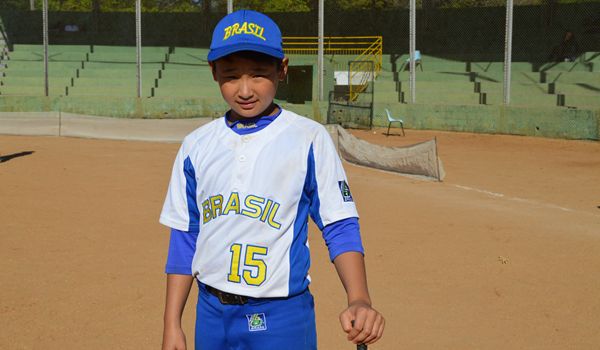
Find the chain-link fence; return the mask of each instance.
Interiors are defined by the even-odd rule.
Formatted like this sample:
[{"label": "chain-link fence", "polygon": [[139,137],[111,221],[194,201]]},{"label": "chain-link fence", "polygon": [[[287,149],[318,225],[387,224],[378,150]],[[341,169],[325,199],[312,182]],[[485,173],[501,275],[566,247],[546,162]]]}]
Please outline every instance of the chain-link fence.
[{"label": "chain-link fence", "polygon": [[[139,115],[141,107],[145,116],[183,116],[216,115],[224,106],[210,72],[206,58],[213,28],[231,4],[232,10],[251,9],[266,12],[279,24],[288,44],[300,37],[307,38],[315,48],[314,52],[289,52],[291,73],[277,97],[278,102],[293,104],[294,108],[308,115],[326,115],[329,92],[351,91],[352,77],[342,82],[335,78],[346,72],[350,74],[349,61],[364,60],[364,55],[333,50],[326,45],[339,37],[350,48],[360,48],[361,37],[380,37],[382,44],[376,68],[376,77],[372,87],[375,118],[381,117],[383,108],[403,104],[434,105],[497,105],[600,108],[600,1],[502,0],[347,0],[324,1],[310,0],[265,1],[167,0],[143,1],[139,20],[141,50],[136,49],[136,1],[89,0],[84,2],[48,0],[48,68],[44,66],[42,0],[5,0],[0,6],[1,46],[5,46],[0,63],[2,71],[0,97],[5,99],[11,95],[27,107],[24,96],[45,96],[44,71],[48,74],[48,94],[52,101],[44,101],[44,108],[59,108],[87,114]],[[319,63],[319,6],[323,7],[323,62]],[[511,55],[507,55],[507,30],[512,22]],[[412,70],[410,43],[412,33],[415,42]],[[415,18],[412,32],[410,8],[414,2]],[[514,3],[513,11],[507,11],[507,3]]]}]

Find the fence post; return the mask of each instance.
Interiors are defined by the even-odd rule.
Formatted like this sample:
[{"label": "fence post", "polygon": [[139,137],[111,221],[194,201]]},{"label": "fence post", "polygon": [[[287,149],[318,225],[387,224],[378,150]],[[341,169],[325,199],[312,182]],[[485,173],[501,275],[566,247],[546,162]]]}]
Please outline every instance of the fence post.
[{"label": "fence post", "polygon": [[511,72],[512,54],[512,44],[513,10],[513,0],[507,0],[506,9],[506,25],[505,32],[506,30],[505,41],[505,49],[504,72],[504,82],[503,97],[503,101],[505,105],[509,105],[510,103]]},{"label": "fence post", "polygon": [[409,61],[410,75],[410,91],[411,95],[410,102],[415,104],[416,100],[416,76],[415,61],[416,39],[416,0],[410,0],[410,4],[409,37],[410,63]]},{"label": "fence post", "polygon": [[44,57],[44,79],[45,97],[49,96],[48,68],[48,0],[43,0],[43,35]]},{"label": "fence post", "polygon": [[324,50],[324,0],[319,0],[318,7],[318,59],[317,64],[318,68],[318,92],[319,100],[322,101],[324,92],[324,61],[323,63]]},{"label": "fence post", "polygon": [[141,4],[141,0],[136,0],[136,54],[137,76],[137,97],[140,98],[142,93],[142,82],[141,59]]}]

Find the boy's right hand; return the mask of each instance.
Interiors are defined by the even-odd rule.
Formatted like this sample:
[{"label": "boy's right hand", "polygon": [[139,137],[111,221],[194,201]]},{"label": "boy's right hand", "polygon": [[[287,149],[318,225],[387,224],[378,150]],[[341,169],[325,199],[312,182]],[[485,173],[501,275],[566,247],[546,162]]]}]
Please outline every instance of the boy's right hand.
[{"label": "boy's right hand", "polygon": [[180,327],[178,328],[165,328],[163,333],[163,337],[162,350],[187,350],[185,334]]}]

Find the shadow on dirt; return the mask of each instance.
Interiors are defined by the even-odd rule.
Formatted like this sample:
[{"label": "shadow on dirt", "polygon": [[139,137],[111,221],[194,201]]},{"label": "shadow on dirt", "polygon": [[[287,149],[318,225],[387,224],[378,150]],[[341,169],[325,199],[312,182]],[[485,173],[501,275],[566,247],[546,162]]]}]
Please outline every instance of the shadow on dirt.
[{"label": "shadow on dirt", "polygon": [[29,155],[34,153],[34,151],[23,151],[25,152],[21,152],[7,155],[1,155],[0,158],[0,163],[6,162],[14,158],[16,158]]}]

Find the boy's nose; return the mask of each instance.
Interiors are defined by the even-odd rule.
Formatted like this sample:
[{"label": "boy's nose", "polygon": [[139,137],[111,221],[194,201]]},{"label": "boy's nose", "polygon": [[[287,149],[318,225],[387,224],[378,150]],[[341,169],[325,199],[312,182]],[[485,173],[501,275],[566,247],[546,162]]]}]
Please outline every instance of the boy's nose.
[{"label": "boy's nose", "polygon": [[238,93],[239,97],[246,100],[251,98],[253,95],[252,89],[251,88],[249,79],[246,77],[242,77],[244,78],[240,79],[240,84]]}]

